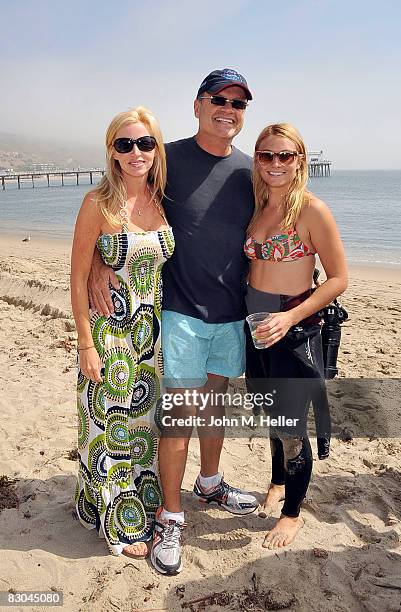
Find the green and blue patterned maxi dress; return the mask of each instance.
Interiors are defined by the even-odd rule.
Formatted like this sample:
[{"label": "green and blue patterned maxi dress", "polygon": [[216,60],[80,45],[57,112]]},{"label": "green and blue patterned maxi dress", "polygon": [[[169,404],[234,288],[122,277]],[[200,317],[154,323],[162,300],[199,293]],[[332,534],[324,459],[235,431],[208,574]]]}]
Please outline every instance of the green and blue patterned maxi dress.
[{"label": "green and blue patterned maxi dress", "polygon": [[157,475],[157,455],[158,433],[154,418],[156,403],[160,396],[163,367],[160,337],[162,286],[161,272],[163,264],[173,254],[174,240],[171,228],[147,232],[127,232],[99,237],[97,247],[105,263],[112,267],[119,278],[120,290],[111,289],[115,313],[108,318],[91,312],[91,326],[93,341],[103,364],[103,383],[95,383],[85,377],[79,369],[77,389],[78,393],[77,403],[79,427],[78,440],[79,468],[76,495],[76,510],[81,523],[88,529],[97,528],[100,537],[105,538],[111,553],[119,555],[124,547],[136,541],[145,541],[151,538],[155,512],[162,501]]}]

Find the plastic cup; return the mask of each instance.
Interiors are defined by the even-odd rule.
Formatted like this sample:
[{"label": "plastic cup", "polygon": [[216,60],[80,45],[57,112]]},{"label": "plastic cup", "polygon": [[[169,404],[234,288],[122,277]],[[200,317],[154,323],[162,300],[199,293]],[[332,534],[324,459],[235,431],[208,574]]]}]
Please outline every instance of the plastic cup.
[{"label": "plastic cup", "polygon": [[249,326],[255,348],[262,349],[266,348],[266,341],[259,339],[255,337],[256,329],[261,323],[266,321],[270,317],[271,313],[267,312],[257,312],[259,313],[254,313],[247,316],[246,320]]}]

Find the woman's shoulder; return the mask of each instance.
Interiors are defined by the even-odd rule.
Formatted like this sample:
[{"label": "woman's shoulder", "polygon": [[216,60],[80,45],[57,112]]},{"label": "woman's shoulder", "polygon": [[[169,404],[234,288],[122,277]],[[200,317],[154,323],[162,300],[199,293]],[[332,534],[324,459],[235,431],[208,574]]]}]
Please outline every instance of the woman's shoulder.
[{"label": "woman's shoulder", "polygon": [[301,225],[311,234],[313,234],[318,231],[327,230],[335,226],[335,221],[332,213],[328,205],[322,200],[313,194],[309,193],[309,199],[303,207],[299,220]]},{"label": "woman's shoulder", "polygon": [[81,210],[85,211],[89,215],[95,218],[101,217],[99,206],[98,194],[97,194],[96,190],[92,190],[85,194],[81,206]]},{"label": "woman's shoulder", "polygon": [[87,192],[84,197],[82,203],[86,205],[87,206],[96,206],[98,201],[98,197],[97,192],[96,190],[92,190],[88,192]]},{"label": "woman's shoulder", "polygon": [[308,192],[306,196],[304,204],[302,208],[301,215],[305,220],[313,220],[326,215],[331,214],[328,206],[325,202],[312,193]]},{"label": "woman's shoulder", "polygon": [[103,218],[100,210],[98,204],[98,198],[95,190],[92,190],[84,196],[80,209],[79,214],[79,218],[87,223],[92,224],[97,227],[101,224]]}]

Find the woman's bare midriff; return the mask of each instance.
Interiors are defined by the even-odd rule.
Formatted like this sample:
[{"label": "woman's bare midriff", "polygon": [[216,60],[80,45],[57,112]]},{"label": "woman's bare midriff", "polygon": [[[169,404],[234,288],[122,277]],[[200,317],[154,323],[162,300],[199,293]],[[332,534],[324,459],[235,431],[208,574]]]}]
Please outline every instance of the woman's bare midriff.
[{"label": "woman's bare midriff", "polygon": [[306,256],[296,261],[286,262],[274,262],[262,260],[253,260],[250,267],[249,282],[250,286],[257,290],[272,293],[288,295],[298,295],[311,288],[312,284],[313,273],[315,266],[315,256]]}]

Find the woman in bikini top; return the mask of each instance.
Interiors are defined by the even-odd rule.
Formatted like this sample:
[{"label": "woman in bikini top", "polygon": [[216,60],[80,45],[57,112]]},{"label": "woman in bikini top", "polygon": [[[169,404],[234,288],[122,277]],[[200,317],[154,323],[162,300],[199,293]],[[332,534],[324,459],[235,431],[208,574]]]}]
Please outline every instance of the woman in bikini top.
[{"label": "woman in bikini top", "polygon": [[[267,127],[261,132],[255,147],[253,179],[255,198],[255,212],[250,224],[244,250],[250,261],[250,270],[246,300],[249,314],[264,312],[273,313],[255,329],[256,347],[247,327],[247,360],[246,379],[248,393],[263,395],[273,384],[273,393],[277,392],[273,407],[260,406],[274,416],[296,417],[299,425],[295,428],[270,427],[272,477],[264,503],[259,513],[262,517],[268,515],[280,501],[284,501],[281,515],[274,528],[267,533],[263,547],[276,548],[290,544],[303,524],[299,510],[309,485],[312,469],[312,453],[306,426],[310,400],[309,379],[314,380],[313,402],[315,415],[320,408],[320,434],[318,426],[318,458],[324,458],[328,455],[330,435],[330,418],[324,380],[320,328],[315,314],[345,290],[347,285],[347,271],[343,246],[333,217],[325,204],[306,190],[308,165],[305,146],[298,132],[289,124],[276,124]],[[328,279],[315,290],[311,291],[316,254],[319,258]]]},{"label": "woman in bikini top", "polygon": [[275,262],[288,262],[297,260],[305,256],[316,255],[301,240],[295,228],[288,229],[288,233],[281,233],[271,236],[261,243],[257,242],[253,236],[249,236],[246,241],[244,247],[245,253],[250,260],[255,260],[260,259]]},{"label": "woman in bikini top", "polygon": [[[290,328],[317,312],[345,290],[347,283],[347,271],[343,246],[335,221],[327,205],[306,190],[308,164],[305,147],[299,133],[290,124],[277,124],[265,128],[259,136],[255,149],[253,178],[255,198],[255,212],[250,224],[244,250],[250,261],[250,269],[247,301],[249,310],[254,310],[253,290],[273,295],[268,312],[276,312],[264,326],[260,326],[259,336],[269,346],[283,338]],[[328,278],[312,295],[311,288],[317,254]],[[284,314],[278,306],[280,295],[295,297],[304,296],[303,302]]]}]

